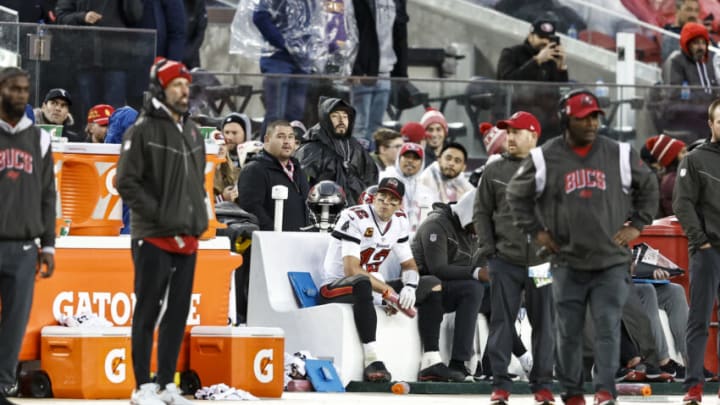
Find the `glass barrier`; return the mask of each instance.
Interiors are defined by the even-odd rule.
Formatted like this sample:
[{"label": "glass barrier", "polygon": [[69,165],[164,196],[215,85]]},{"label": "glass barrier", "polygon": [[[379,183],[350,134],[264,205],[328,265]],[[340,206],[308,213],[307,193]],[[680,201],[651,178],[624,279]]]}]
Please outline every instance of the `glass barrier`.
[{"label": "glass barrier", "polygon": [[[709,136],[707,121],[707,107],[717,94],[707,94],[701,87],[683,86],[632,86],[567,83],[560,84],[484,80],[414,79],[392,81],[390,101],[383,118],[383,126],[398,130],[407,122],[420,120],[427,107],[433,107],[444,114],[449,124],[449,139],[465,144],[472,160],[486,156],[478,124],[485,122],[494,123],[509,116],[517,110],[526,110],[536,115],[542,124],[542,141],[561,133],[558,106],[561,96],[575,88],[585,88],[598,95],[605,114],[602,118],[600,132],[617,140],[629,142],[639,149],[647,138],[664,132],[690,143],[697,139]],[[277,85],[279,81],[305,88],[302,100],[303,111],[300,116],[284,116],[288,119],[298,119],[308,128],[318,123],[318,104],[321,97],[340,97],[351,103],[352,80],[332,77],[243,75],[223,73],[196,72],[191,89],[191,114],[207,125],[216,125],[221,116],[233,111],[246,113],[253,121],[254,137],[258,139],[266,109],[278,111],[288,103],[281,103],[285,88]]]},{"label": "glass barrier", "polygon": [[0,66],[16,66],[20,63],[18,46],[19,42],[18,36],[19,32],[17,24],[19,17],[17,11],[1,6],[0,7],[0,23],[10,23],[6,25],[0,25]]},{"label": "glass barrier", "polygon": [[142,105],[142,93],[148,86],[148,73],[155,57],[156,35],[154,30],[120,29],[0,22],[0,49],[14,50],[19,56],[19,65],[31,73],[32,85],[30,103],[38,109],[42,105],[44,97],[50,89],[59,88],[66,89],[72,102],[70,109],[73,121],[69,129],[83,135],[88,110],[95,104],[109,104],[114,106],[131,105],[138,108]]}]

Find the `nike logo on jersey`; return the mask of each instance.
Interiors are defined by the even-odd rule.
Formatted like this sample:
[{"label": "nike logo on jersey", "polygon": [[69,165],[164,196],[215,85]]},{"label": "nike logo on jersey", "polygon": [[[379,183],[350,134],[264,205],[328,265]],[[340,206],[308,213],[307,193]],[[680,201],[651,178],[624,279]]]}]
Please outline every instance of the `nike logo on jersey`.
[{"label": "nike logo on jersey", "polygon": [[23,245],[23,251],[27,251],[31,249],[32,248],[32,244],[27,244],[29,245]]}]

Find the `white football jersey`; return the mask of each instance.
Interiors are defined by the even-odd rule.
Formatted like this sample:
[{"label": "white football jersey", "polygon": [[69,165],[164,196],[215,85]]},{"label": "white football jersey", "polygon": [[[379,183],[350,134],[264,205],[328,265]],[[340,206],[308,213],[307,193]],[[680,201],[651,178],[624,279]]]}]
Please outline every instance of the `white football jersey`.
[{"label": "white football jersey", "polygon": [[391,252],[395,253],[401,263],[413,258],[409,242],[409,224],[406,214],[401,210],[397,210],[388,222],[382,223],[378,220],[371,205],[365,204],[347,208],[341,212],[335,225],[324,261],[324,285],[345,277],[343,258],[347,256],[353,256],[359,259],[362,267],[370,273],[378,271],[381,265]]}]

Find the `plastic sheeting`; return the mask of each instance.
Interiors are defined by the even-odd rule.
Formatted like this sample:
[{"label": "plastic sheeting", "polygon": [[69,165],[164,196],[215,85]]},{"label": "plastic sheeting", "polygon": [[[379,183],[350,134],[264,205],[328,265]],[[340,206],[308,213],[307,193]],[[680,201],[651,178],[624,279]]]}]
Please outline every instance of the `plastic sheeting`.
[{"label": "plastic sheeting", "polygon": [[249,58],[258,58],[262,56],[269,56],[280,50],[268,43],[253,22],[253,14],[257,11],[267,11],[272,17],[273,23],[282,35],[285,42],[285,48],[299,67],[308,73],[350,75],[357,51],[358,36],[353,7],[351,0],[240,0],[231,27],[230,53],[243,55]]}]

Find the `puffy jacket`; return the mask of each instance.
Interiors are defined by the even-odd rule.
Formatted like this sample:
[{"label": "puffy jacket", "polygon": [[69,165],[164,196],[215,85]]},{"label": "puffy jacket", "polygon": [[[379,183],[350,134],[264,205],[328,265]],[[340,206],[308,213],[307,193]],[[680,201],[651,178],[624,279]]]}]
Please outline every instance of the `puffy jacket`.
[{"label": "puffy jacket", "polygon": [[169,113],[159,101],[152,99],[145,108],[134,125],[125,132],[118,164],[117,177],[118,190],[123,200],[131,209],[131,234],[134,239],[183,235],[199,236],[208,226],[207,196],[204,187],[204,176],[206,160],[204,140],[197,126],[189,120],[185,121],[181,132]]},{"label": "puffy jacket", "polygon": [[[298,150],[295,156],[299,161],[306,175],[311,186],[323,180],[332,180],[345,189],[349,201],[357,201],[361,193],[368,187],[378,183],[378,169],[368,152],[364,148],[352,135],[355,117],[355,109],[346,102],[338,98],[329,98],[321,101],[319,109],[320,122],[308,130],[307,140]],[[348,131],[341,137],[335,135],[333,126],[329,114],[340,107],[349,111],[349,120]]]}]

